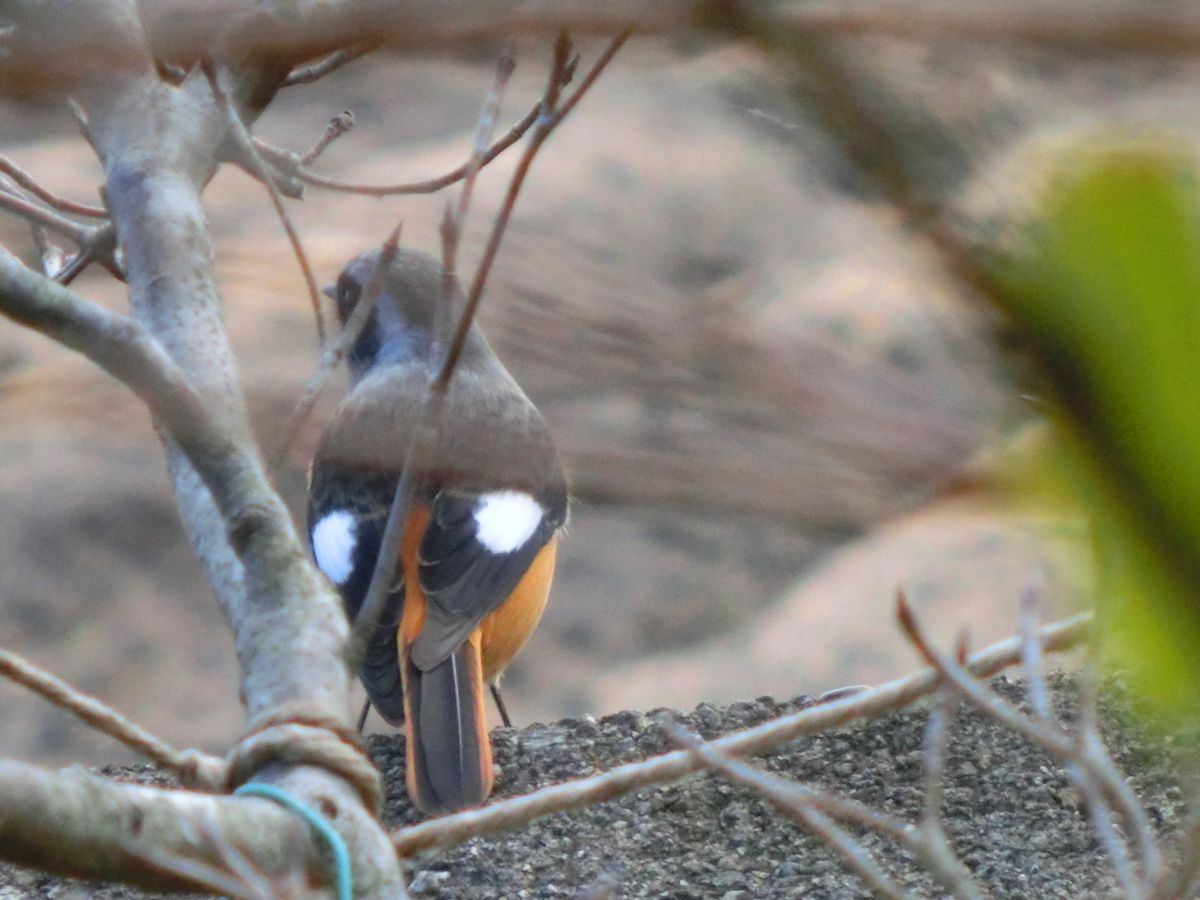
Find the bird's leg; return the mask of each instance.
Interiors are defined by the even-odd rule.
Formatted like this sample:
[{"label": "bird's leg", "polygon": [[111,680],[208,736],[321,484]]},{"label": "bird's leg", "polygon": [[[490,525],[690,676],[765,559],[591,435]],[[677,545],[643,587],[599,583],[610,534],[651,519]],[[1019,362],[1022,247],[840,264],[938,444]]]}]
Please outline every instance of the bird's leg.
[{"label": "bird's leg", "polygon": [[489,687],[496,706],[505,727],[512,727],[512,722],[501,693],[498,680],[490,683]]},{"label": "bird's leg", "polygon": [[357,723],[357,731],[360,735],[363,732],[364,726],[370,710],[371,704],[370,698],[365,701]]}]

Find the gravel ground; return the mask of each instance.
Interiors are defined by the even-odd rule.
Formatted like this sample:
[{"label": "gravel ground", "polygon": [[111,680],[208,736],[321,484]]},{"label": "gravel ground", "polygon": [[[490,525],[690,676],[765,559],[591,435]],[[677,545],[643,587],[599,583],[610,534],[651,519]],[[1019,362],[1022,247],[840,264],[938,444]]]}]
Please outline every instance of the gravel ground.
[{"label": "gravel ground", "polygon": [[[692,898],[866,897],[870,895],[824,846],[778,814],[756,794],[717,777],[701,776],[573,813],[554,816],[516,832],[418,858],[412,869],[412,893],[420,897],[459,898],[569,897]],[[994,897],[1104,897],[1118,894],[1113,873],[1060,766],[1015,735],[998,728],[974,711],[964,711],[956,721],[946,774],[945,823],[959,855]],[[770,771],[838,792],[895,815],[914,818],[922,805],[922,740],[928,710],[918,706],[834,732],[794,742],[760,761]],[[668,749],[654,713],[622,712],[599,720],[577,719],[494,731],[500,797],[509,796],[566,779],[591,774]],[[1136,722],[1118,692],[1110,691],[1103,705],[1106,739],[1167,847],[1184,811],[1176,770],[1177,748],[1195,741],[1152,739]],[[720,708],[702,705],[679,719],[708,738],[793,711],[807,699],[785,702],[764,698]],[[0,868],[0,897],[143,897],[129,890],[74,885],[26,872]],[[866,834],[861,841],[900,884],[924,897],[940,894],[916,862],[886,839]],[[376,738],[371,749],[389,784],[388,824],[417,821],[404,795],[402,748],[385,738]],[[1075,710],[1073,686],[1068,678],[1054,677],[1052,685],[1058,715],[1069,722]],[[1022,687],[1000,678],[994,686],[1009,699],[1022,701]],[[143,768],[121,771],[145,781],[154,771]]]}]

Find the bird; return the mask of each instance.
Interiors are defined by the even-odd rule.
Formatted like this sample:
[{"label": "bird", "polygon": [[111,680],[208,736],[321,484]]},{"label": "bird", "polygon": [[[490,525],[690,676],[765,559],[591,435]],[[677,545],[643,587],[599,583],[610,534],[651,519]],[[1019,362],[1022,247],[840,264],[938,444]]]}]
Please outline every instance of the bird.
[{"label": "bird", "polygon": [[[414,490],[398,561],[377,628],[370,637],[360,675],[372,705],[386,722],[406,732],[406,786],[415,807],[430,815],[481,806],[491,793],[494,775],[483,691],[488,683],[506,720],[498,688],[499,676],[533,632],[545,609],[555,568],[558,539],[568,517],[568,488],[558,451],[542,416],[492,349],[478,325],[471,324],[442,402],[437,423],[410,474]],[[319,440],[309,475],[308,529],[314,561],[339,592],[351,622],[364,602],[410,442],[421,422],[429,386],[446,353],[443,322],[457,323],[467,302],[461,288],[432,256],[403,248],[393,255],[363,330],[346,352],[349,388]],[[343,327],[366,291],[383,251],[370,251],[350,260],[326,295],[332,298]]]}]

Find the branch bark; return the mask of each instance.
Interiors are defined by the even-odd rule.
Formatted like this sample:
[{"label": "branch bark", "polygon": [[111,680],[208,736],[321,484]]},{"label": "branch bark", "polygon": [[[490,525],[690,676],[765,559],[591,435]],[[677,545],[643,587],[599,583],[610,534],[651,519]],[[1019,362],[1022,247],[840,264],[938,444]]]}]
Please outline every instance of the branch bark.
[{"label": "branch bark", "polygon": [[315,890],[328,881],[321,857],[301,820],[268,801],[215,796],[110,781],[78,767],[56,772],[12,760],[0,760],[0,843],[6,860],[74,877],[122,882],[153,890],[202,890],[207,886],[169,868],[155,869],[146,866],[147,853],[163,852],[226,870],[220,847],[205,840],[197,822],[214,821],[223,842],[241,853],[269,878],[284,876],[300,864],[306,869],[309,886]]},{"label": "branch bark", "polygon": [[[263,731],[293,723],[319,726],[339,737],[348,727],[349,676],[341,657],[348,630],[338,597],[311,563],[284,504],[268,480],[249,427],[233,354],[222,322],[222,307],[200,192],[213,173],[228,125],[204,78],[192,77],[177,88],[160,81],[149,52],[138,5],[132,0],[47,2],[53,21],[88,23],[93,71],[73,71],[75,95],[87,116],[89,135],[103,165],[110,211],[126,260],[133,319],[126,319],[88,304],[31,272],[21,272],[11,256],[0,257],[4,304],[9,314],[86,353],[140,391],[162,426],[169,466],[185,528],[208,572],[234,634],[249,735],[258,738],[255,747],[273,746]],[[390,844],[362,800],[365,790],[342,770],[310,765],[302,750],[284,759],[259,756],[244,777],[273,783],[325,815],[350,846],[357,892],[362,896],[403,896],[403,882]],[[254,118],[288,74],[288,66],[248,63],[233,50],[221,44],[218,58],[235,67],[226,89],[245,117]],[[76,858],[91,877],[104,877],[106,866],[120,864],[112,839],[97,857]],[[63,842],[35,829],[46,863],[61,871]],[[243,827],[263,830],[259,813],[271,804],[238,800],[229,806],[248,812]],[[280,821],[274,808],[267,824],[273,828]]]}]

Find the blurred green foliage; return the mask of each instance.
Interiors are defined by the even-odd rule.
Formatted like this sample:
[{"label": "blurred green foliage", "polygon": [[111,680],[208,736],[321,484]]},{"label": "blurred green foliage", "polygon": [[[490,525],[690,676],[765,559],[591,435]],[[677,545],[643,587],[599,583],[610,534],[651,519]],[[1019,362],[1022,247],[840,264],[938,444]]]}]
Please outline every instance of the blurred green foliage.
[{"label": "blurred green foliage", "polygon": [[1115,146],[1076,155],[1042,201],[1029,250],[1004,266],[1001,278],[1003,300],[1032,345],[1057,391],[1056,441],[1022,488],[1061,505],[1067,493],[1089,513],[1097,561],[1097,598],[1106,660],[1133,674],[1135,685],[1169,716],[1194,708],[1200,691],[1200,203],[1194,180],[1195,161],[1174,148]]}]

